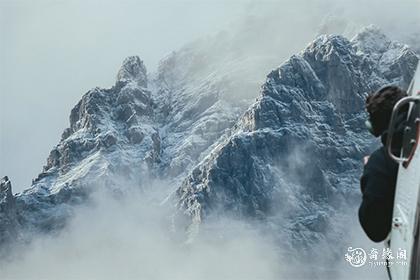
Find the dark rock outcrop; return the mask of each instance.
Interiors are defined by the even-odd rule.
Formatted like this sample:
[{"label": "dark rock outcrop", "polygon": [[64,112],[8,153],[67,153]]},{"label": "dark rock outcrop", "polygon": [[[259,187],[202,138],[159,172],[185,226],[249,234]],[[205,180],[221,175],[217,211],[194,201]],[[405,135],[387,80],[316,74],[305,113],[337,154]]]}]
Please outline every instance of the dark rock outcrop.
[{"label": "dark rock outcrop", "polygon": [[7,176],[0,179],[0,244],[6,244],[7,241],[12,240],[16,240],[17,236],[18,224],[18,220],[16,204],[16,200],[14,196],[13,196],[11,183]]}]

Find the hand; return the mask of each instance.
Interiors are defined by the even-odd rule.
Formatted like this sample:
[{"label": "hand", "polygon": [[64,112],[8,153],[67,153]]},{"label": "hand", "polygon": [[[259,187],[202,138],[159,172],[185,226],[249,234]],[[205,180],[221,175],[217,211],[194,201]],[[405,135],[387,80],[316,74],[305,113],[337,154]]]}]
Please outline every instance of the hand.
[{"label": "hand", "polygon": [[364,165],[366,165],[368,163],[369,157],[370,156],[365,156],[363,159]]}]

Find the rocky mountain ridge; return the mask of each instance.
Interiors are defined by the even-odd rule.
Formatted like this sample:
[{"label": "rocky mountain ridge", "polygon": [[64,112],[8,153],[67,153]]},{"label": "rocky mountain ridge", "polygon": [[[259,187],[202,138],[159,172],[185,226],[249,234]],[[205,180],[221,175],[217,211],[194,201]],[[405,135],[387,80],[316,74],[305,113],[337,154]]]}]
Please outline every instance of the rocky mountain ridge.
[{"label": "rocky mountain ridge", "polygon": [[32,187],[18,194],[12,195],[10,181],[5,177],[0,184],[0,242],[26,240],[30,232],[53,232],[63,229],[75,206],[88,202],[91,193],[99,189],[106,189],[119,196],[129,193],[131,188],[146,188],[154,179],[165,179],[169,182],[163,200],[176,204],[178,216],[186,217],[190,238],[197,234],[204,219],[223,213],[237,217],[264,220],[271,230],[280,232],[288,246],[303,244],[308,247],[319,242],[327,243],[341,234],[340,229],[333,230],[334,237],[325,234],[333,223],[334,211],[341,208],[346,197],[357,200],[357,181],[360,170],[360,158],[370,150],[374,142],[363,129],[363,105],[366,94],[386,84],[396,84],[406,88],[412,77],[418,58],[407,46],[390,40],[375,28],[370,27],[363,30],[351,40],[338,36],[320,36],[300,53],[291,58],[269,74],[256,101],[248,94],[242,95],[229,92],[232,87],[225,71],[234,72],[234,63],[228,61],[219,71],[216,64],[202,71],[202,54],[186,48],[163,60],[156,74],[149,75],[142,61],[136,56],[127,58],[118,73],[115,85],[108,89],[95,88],[86,93],[70,113],[70,127],[64,131],[61,141],[51,152],[43,171],[33,182]]},{"label": "rocky mountain ridge", "polygon": [[[348,229],[338,227],[337,222],[351,205],[355,205],[359,200],[358,182],[363,156],[369,153],[375,143],[364,128],[364,102],[366,95],[388,84],[396,84],[406,89],[412,78],[418,59],[414,53],[404,45],[391,41],[372,26],[363,30],[351,40],[338,36],[321,35],[299,54],[292,57],[268,75],[258,99],[245,113],[232,130],[231,135],[222,141],[189,175],[178,190],[180,212],[190,217],[189,229],[191,234],[196,234],[203,221],[213,216],[230,214],[241,219],[252,217],[263,220],[270,225],[268,231],[277,233],[286,241],[283,248],[292,243],[291,253],[298,248],[312,249],[317,243],[327,246],[345,240]],[[332,253],[339,248],[335,244]],[[343,240],[336,240],[339,235]]]}]

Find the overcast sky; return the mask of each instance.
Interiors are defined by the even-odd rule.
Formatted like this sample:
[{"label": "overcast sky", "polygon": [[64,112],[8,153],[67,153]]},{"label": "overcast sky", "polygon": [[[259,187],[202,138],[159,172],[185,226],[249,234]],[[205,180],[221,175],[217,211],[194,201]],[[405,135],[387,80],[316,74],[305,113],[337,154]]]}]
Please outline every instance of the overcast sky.
[{"label": "overcast sky", "polygon": [[[139,55],[145,62],[149,72],[155,70],[159,60],[188,42],[223,29],[229,29],[232,24],[251,12],[262,11],[259,16],[264,20],[253,28],[257,39],[262,37],[273,45],[273,51],[283,48],[291,48],[292,38],[316,29],[316,25],[327,15],[339,15],[359,25],[376,24],[395,39],[399,39],[407,32],[420,31],[420,0],[280,0],[276,1],[226,0],[193,0],[189,1],[173,0],[139,0],[0,0],[0,176],[9,175],[15,192],[30,186],[31,180],[39,174],[52,147],[58,143],[62,132],[68,125],[68,117],[71,109],[86,91],[96,86],[109,87],[114,83],[116,73],[123,59],[130,55]],[[300,50],[310,41],[305,39],[301,46],[295,46]],[[312,20],[301,21],[299,17],[307,18]],[[305,22],[298,26],[294,22]],[[272,25],[266,29],[265,23]],[[295,38],[294,43],[301,42]]]}]

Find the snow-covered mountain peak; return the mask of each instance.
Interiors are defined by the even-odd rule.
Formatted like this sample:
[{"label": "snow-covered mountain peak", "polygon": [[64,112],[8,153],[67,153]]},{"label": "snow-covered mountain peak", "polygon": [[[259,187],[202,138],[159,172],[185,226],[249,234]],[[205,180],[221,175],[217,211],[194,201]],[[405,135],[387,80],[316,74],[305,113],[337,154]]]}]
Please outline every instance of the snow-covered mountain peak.
[{"label": "snow-covered mountain peak", "polygon": [[271,94],[273,98],[291,101],[291,97],[278,97],[278,91],[266,90],[272,83],[281,83],[283,88],[293,88],[298,80],[303,92],[292,91],[287,94],[299,94],[309,102],[327,100],[333,103],[338,113],[356,113],[363,110],[363,97],[370,91],[390,83],[399,85],[407,88],[411,77],[408,73],[414,73],[413,64],[407,64],[406,61],[417,61],[416,54],[405,45],[391,40],[387,37],[375,26],[370,26],[361,30],[351,41],[340,35],[321,35],[312,42],[299,54],[293,56],[279,67],[268,75],[267,82],[263,88],[262,95]]},{"label": "snow-covered mountain peak", "polygon": [[[290,235],[284,240],[295,244],[291,252],[295,252],[309,245],[306,249],[313,249],[315,243],[324,242],[326,246],[339,236],[344,236],[343,229],[334,226],[337,212],[344,216],[346,205],[358,199],[358,182],[361,165],[360,159],[371,150],[374,140],[364,128],[365,115],[364,106],[366,93],[374,91],[383,85],[391,83],[406,88],[413,75],[418,59],[413,51],[398,43],[388,44],[386,49],[366,53],[358,50],[357,45],[365,45],[357,39],[350,41],[342,36],[323,35],[314,40],[303,52],[293,56],[268,75],[260,96],[235,125],[230,136],[209,152],[209,156],[199,163],[184,181],[177,192],[180,212],[190,217],[191,222],[188,228],[192,234],[197,233],[203,221],[220,213],[247,218],[268,219],[271,228],[267,231]],[[390,67],[383,67],[385,54]]]},{"label": "snow-covered mountain peak", "polygon": [[361,67],[366,67],[370,64],[375,64],[375,66],[370,69],[362,69],[365,71],[369,71],[371,74],[370,79],[372,83],[375,83],[379,86],[383,86],[387,84],[397,84],[406,89],[411,81],[412,80],[406,78],[411,76],[406,74],[410,73],[414,73],[411,64],[406,64],[405,61],[408,58],[413,61],[418,59],[416,53],[408,45],[389,39],[380,29],[373,25],[364,28],[355,36],[351,39],[351,43],[356,53],[360,58]]},{"label": "snow-covered mountain peak", "polygon": [[358,49],[356,50],[369,54],[379,54],[385,52],[389,47],[392,41],[382,32],[380,28],[374,25],[370,25],[365,27],[350,40],[354,43],[352,44]]},{"label": "snow-covered mountain peak", "polygon": [[146,68],[142,60],[137,56],[130,56],[125,59],[117,75],[117,83],[120,82],[126,83],[130,82],[134,82],[138,85],[147,88],[147,73]]},{"label": "snow-covered mountain peak", "polygon": [[[33,182],[32,190],[46,190],[56,192],[79,184],[92,186],[91,182],[105,180],[109,183],[103,184],[112,187],[116,185],[116,175],[123,169],[129,180],[134,180],[146,172],[147,166],[146,162],[150,163],[158,154],[159,138],[153,123],[151,92],[146,88],[147,84],[146,68],[138,56],[133,56],[124,60],[123,65],[119,71],[116,85],[107,89],[97,87],[87,92],[70,112],[70,126],[63,132],[61,141],[51,151],[43,171]],[[133,166],[139,170],[131,172],[129,166]],[[78,189],[83,192],[86,187]],[[141,144],[141,148],[136,146]]]}]

